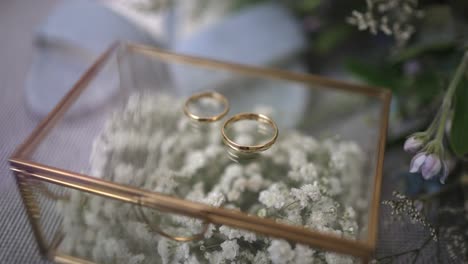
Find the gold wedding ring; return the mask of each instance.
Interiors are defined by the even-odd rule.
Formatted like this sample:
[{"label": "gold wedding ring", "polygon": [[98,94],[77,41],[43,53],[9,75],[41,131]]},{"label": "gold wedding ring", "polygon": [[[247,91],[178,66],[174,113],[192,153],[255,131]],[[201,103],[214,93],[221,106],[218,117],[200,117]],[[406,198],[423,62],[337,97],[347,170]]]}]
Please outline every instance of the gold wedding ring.
[{"label": "gold wedding ring", "polygon": [[[232,117],[225,122],[221,130],[224,143],[233,150],[245,153],[254,153],[264,151],[270,148],[275,142],[278,136],[278,128],[274,121],[268,117],[262,114],[252,113],[241,113]],[[267,142],[263,144],[253,145],[242,145],[235,142],[227,136],[226,131],[229,126],[236,122],[242,120],[253,120],[257,121],[261,123],[268,124],[273,130],[273,135]]]},{"label": "gold wedding ring", "polygon": [[[229,109],[229,103],[227,99],[222,94],[215,92],[205,92],[201,93],[195,94],[189,97],[186,101],[183,109],[186,116],[190,118],[199,122],[213,122],[221,119],[228,113]],[[189,105],[203,98],[211,98],[216,100],[224,106],[222,112],[216,115],[210,116],[200,116],[193,113],[189,110]]]}]

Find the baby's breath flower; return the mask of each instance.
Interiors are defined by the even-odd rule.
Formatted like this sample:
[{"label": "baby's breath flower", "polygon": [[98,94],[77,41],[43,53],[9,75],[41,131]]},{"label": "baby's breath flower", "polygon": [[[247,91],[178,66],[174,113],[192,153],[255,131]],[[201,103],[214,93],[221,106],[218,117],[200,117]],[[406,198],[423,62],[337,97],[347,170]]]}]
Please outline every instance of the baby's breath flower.
[{"label": "baby's breath flower", "polygon": [[301,210],[302,208],[294,208],[290,209],[288,207],[287,211],[287,214],[286,219],[284,219],[287,224],[301,226],[303,225],[303,214]]},{"label": "baby's breath flower", "polygon": [[303,165],[307,163],[307,159],[306,154],[305,152],[299,149],[290,149],[289,152],[289,160],[290,166],[294,169],[298,169]]},{"label": "baby's breath flower", "polygon": [[394,191],[392,195],[396,198],[393,200],[386,200],[382,202],[382,204],[390,206],[391,210],[391,216],[402,217],[404,216],[409,217],[410,221],[414,223],[418,223],[425,227],[429,229],[431,235],[434,240],[437,240],[436,232],[434,227],[429,223],[421,212],[418,208],[418,203],[410,199],[404,195],[398,192]]},{"label": "baby's breath flower", "polygon": [[269,258],[266,252],[262,251],[258,251],[256,254],[252,263],[259,264],[268,264],[270,263]]},{"label": "baby's breath flower", "polygon": [[317,166],[313,163],[307,163],[297,166],[291,166],[297,168],[292,170],[288,173],[288,177],[296,181],[305,182],[311,182],[317,179],[319,173],[318,172]]},{"label": "baby's breath flower", "polygon": [[295,256],[295,252],[292,249],[289,243],[284,240],[273,240],[268,248],[268,253],[272,263],[277,264],[281,264],[288,263],[293,260]]},{"label": "baby's breath flower", "polygon": [[306,207],[309,203],[309,198],[306,193],[302,190],[300,189],[292,188],[291,191],[292,196],[299,201],[299,204],[301,207],[302,208]]},{"label": "baby's breath flower", "polygon": [[221,251],[215,251],[211,252],[206,252],[204,253],[204,257],[207,261],[209,263],[223,263],[225,259],[223,256]]},{"label": "baby's breath flower", "polygon": [[273,208],[278,209],[282,208],[285,204],[285,199],[286,201],[285,195],[282,189],[283,185],[277,184],[272,184],[268,189],[261,192],[259,196],[259,201],[269,208]]},{"label": "baby's breath flower", "polygon": [[204,166],[206,161],[204,153],[200,151],[195,151],[193,152],[189,152],[186,157],[185,164],[186,164],[183,169],[187,172],[187,175],[191,175],[197,171],[199,169]]},{"label": "baby's breath flower", "polygon": [[157,249],[158,253],[162,260],[163,264],[165,264],[169,263],[171,258],[174,253],[174,248],[170,241],[168,239],[162,238],[158,243]]},{"label": "baby's breath flower", "polygon": [[203,199],[205,203],[209,204],[213,206],[218,207],[222,205],[224,203],[225,199],[224,195],[220,192],[214,191],[212,193],[211,191],[205,199]]},{"label": "baby's breath flower", "polygon": [[239,250],[239,246],[236,241],[237,240],[227,240],[221,244],[222,252],[222,257],[225,259],[231,260],[235,258],[238,254]]},{"label": "baby's breath flower", "polygon": [[350,16],[346,19],[349,24],[354,25],[361,31],[368,30],[371,34],[376,35],[379,31],[394,38],[398,47],[404,46],[415,32],[414,22],[423,16],[423,12],[418,9],[418,0],[366,0],[367,9],[364,13],[353,10]]},{"label": "baby's breath flower", "polygon": [[314,202],[318,200],[320,196],[320,190],[317,185],[318,184],[309,184],[302,186],[300,189],[292,188],[291,191],[292,196],[299,201],[300,206],[303,208],[309,205],[309,203]]},{"label": "baby's breath flower", "polygon": [[245,241],[249,242],[253,242],[256,240],[256,236],[254,233],[237,229],[231,228],[227,226],[223,225],[219,228],[220,233],[224,235],[229,239],[231,240],[234,239],[239,239],[243,238]]},{"label": "baby's breath flower", "polygon": [[325,258],[328,264],[329,263],[338,263],[347,264],[351,264],[353,263],[353,259],[350,257],[341,255],[334,253],[327,252],[326,254],[325,252]]},{"label": "baby's breath flower", "polygon": [[298,244],[296,246],[294,250],[295,254],[295,259],[294,257],[293,263],[298,264],[310,264],[314,263],[313,256],[315,252],[316,251],[307,246]]}]

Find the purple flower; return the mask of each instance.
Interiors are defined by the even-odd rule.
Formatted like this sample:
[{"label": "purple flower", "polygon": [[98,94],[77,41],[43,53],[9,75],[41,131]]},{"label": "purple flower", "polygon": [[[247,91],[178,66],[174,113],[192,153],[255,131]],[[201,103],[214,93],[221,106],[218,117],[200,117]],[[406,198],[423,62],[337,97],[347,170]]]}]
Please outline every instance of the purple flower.
[{"label": "purple flower", "polygon": [[414,136],[410,136],[405,142],[404,145],[404,150],[409,153],[415,153],[421,149],[423,145],[423,141]]},{"label": "purple flower", "polygon": [[438,155],[434,154],[428,154],[424,152],[420,152],[414,156],[411,162],[410,169],[411,173],[421,172],[422,176],[426,181],[432,178],[442,172],[440,180],[443,184],[448,174],[448,172],[446,164],[442,162]]},{"label": "purple flower", "polygon": [[411,173],[415,173],[419,171],[421,166],[423,165],[427,157],[426,153],[422,152],[421,152],[417,154],[416,154],[411,161],[410,167],[410,171]]},{"label": "purple flower", "polygon": [[429,154],[431,155],[427,155],[427,157],[421,167],[421,171],[423,178],[427,180],[432,178],[440,172],[442,167],[442,163],[439,158],[439,157],[433,154]]}]

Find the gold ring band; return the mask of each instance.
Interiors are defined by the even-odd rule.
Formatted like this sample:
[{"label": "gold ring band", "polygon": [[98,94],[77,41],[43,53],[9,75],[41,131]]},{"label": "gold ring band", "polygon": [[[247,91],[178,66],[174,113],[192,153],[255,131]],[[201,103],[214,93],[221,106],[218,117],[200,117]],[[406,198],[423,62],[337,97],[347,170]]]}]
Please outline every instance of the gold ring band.
[{"label": "gold ring band", "polygon": [[[262,114],[252,113],[241,113],[236,115],[235,115],[226,121],[223,126],[221,130],[224,143],[229,147],[234,150],[241,152],[248,153],[252,153],[264,151],[270,148],[275,142],[277,138],[279,133],[278,128],[274,121],[268,117]],[[226,130],[229,125],[240,120],[253,120],[270,125],[274,129],[274,134],[267,142],[263,144],[253,145],[242,145],[235,142],[226,135]]]},{"label": "gold ring band", "polygon": [[[221,119],[228,113],[229,109],[229,103],[225,96],[219,93],[210,91],[212,92],[206,92],[195,94],[189,97],[186,101],[184,105],[184,111],[185,115],[192,119],[197,121],[200,122],[213,122]],[[215,99],[225,106],[223,110],[220,114],[212,116],[200,116],[196,115],[189,111],[189,104],[201,98],[211,98]]]}]

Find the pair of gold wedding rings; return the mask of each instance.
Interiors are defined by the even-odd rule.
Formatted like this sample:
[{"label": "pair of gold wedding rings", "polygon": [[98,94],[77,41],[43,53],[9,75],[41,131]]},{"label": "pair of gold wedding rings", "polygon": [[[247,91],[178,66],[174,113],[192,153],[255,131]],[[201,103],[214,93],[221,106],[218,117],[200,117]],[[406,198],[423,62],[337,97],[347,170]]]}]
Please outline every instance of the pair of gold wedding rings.
[{"label": "pair of gold wedding rings", "polygon": [[[256,153],[264,151],[270,148],[275,142],[278,136],[278,128],[273,120],[265,115],[257,113],[240,113],[231,117],[225,121],[221,129],[223,141],[227,146],[233,150],[245,153]],[[229,111],[230,107],[227,98],[221,94],[216,92],[211,91],[209,92],[205,92],[192,95],[186,101],[183,109],[186,116],[195,121],[204,123],[215,122],[222,119]],[[227,129],[235,123],[244,120],[252,120],[270,126],[273,132],[271,137],[261,144],[251,145],[246,145],[235,142],[233,139],[228,137]],[[190,105],[206,98],[216,100],[223,108],[221,112],[210,116],[203,116],[195,114],[190,110]]]}]

